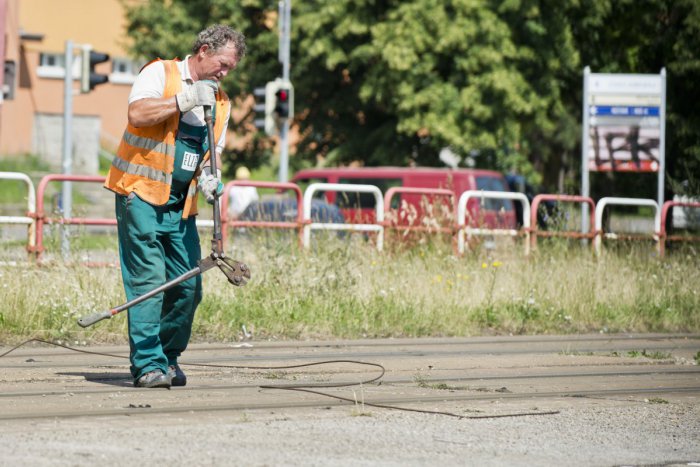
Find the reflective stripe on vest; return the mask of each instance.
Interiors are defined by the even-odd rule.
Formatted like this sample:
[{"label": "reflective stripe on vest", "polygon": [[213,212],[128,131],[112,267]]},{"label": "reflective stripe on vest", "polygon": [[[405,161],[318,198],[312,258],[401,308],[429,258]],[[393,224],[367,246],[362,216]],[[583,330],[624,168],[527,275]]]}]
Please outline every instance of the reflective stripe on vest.
[{"label": "reflective stripe on vest", "polygon": [[191,196],[194,197],[197,193],[197,184],[195,180],[195,183],[190,183],[190,187],[189,185],[188,190],[187,196]]},{"label": "reflective stripe on vest", "polygon": [[160,183],[164,183],[168,185],[172,185],[172,174],[168,174],[148,166],[131,163],[115,156],[112,161],[112,165],[119,170],[130,175],[137,175]]},{"label": "reflective stripe on vest", "polygon": [[135,135],[126,130],[123,135],[124,141],[129,144],[129,145],[164,154],[171,157],[175,157],[175,146],[161,141],[157,141],[141,136]]}]

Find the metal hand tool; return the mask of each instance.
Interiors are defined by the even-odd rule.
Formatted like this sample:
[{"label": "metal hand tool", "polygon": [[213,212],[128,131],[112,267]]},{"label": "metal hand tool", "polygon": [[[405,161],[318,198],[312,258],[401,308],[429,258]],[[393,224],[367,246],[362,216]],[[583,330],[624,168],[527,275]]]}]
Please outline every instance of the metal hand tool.
[{"label": "metal hand tool", "polygon": [[[102,320],[107,319],[182,282],[203,273],[208,270],[217,267],[224,273],[230,283],[236,286],[245,285],[251,276],[248,266],[241,262],[226,257],[223,248],[221,230],[221,221],[218,195],[215,195],[213,207],[214,228],[212,242],[212,251],[209,256],[199,261],[198,266],[176,278],[145,294],[112,309],[95,313],[79,319],[78,324],[84,328],[92,325]],[[213,174],[217,174],[216,143],[213,130],[212,111],[211,106],[204,106],[204,114],[208,132],[211,169]]]}]

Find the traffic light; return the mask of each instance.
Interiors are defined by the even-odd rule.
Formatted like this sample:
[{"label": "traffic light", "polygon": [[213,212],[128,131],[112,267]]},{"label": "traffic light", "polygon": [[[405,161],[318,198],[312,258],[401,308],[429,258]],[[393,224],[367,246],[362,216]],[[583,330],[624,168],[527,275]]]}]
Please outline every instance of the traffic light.
[{"label": "traffic light", "polygon": [[276,100],[275,101],[275,112],[278,120],[281,122],[292,117],[293,115],[293,88],[290,82],[286,82],[280,81],[278,87],[275,93]]},{"label": "traffic light", "polygon": [[265,131],[268,136],[274,136],[277,131],[277,124],[274,113],[276,105],[276,93],[278,88],[279,80],[267,82],[265,89],[265,95],[264,112],[265,110],[264,127]]},{"label": "traffic light", "polygon": [[81,85],[80,87],[81,93],[88,93],[98,85],[108,82],[108,75],[95,72],[95,65],[108,61],[110,57],[109,54],[93,51],[91,46],[87,45],[83,45],[81,53],[81,64],[82,68],[81,75]]},{"label": "traffic light", "polygon": [[256,118],[254,122],[256,127],[264,130],[268,136],[274,136],[276,135],[283,120],[288,119],[293,115],[293,87],[290,83],[278,78],[276,80],[268,82],[264,88],[258,88],[254,89],[254,95],[258,97],[264,97],[264,102],[255,104],[253,109],[257,112],[264,112],[264,118]]},{"label": "traffic light", "polygon": [[289,93],[288,89],[284,88],[279,88],[275,94],[276,98],[275,107],[275,112],[279,119],[284,119],[289,117]]}]

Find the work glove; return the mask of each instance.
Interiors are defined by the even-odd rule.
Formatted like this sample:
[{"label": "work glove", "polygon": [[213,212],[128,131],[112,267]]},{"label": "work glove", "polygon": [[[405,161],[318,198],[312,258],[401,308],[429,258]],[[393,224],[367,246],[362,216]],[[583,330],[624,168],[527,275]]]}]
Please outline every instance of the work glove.
[{"label": "work glove", "polygon": [[218,89],[218,86],[216,82],[209,80],[203,80],[194,82],[194,85],[181,92],[176,95],[176,99],[179,110],[184,113],[189,111],[198,106],[214,106],[216,102],[215,94]]},{"label": "work glove", "polygon": [[199,190],[204,196],[206,200],[209,204],[214,204],[215,199],[221,196],[223,193],[224,186],[221,181],[221,171],[217,169],[217,176],[213,175],[210,167],[205,167],[198,179],[198,183],[197,185]]}]

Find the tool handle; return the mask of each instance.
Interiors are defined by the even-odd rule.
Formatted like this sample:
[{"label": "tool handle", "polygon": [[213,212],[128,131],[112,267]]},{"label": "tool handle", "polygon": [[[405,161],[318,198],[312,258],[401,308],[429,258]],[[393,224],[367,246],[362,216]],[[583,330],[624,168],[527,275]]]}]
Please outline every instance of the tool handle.
[{"label": "tool handle", "polygon": [[111,318],[114,315],[113,310],[104,311],[95,313],[91,315],[83,317],[78,319],[78,323],[81,327],[85,328],[94,324],[102,320]]},{"label": "tool handle", "polygon": [[[211,173],[217,176],[216,143],[213,127],[212,114],[212,106],[203,106],[204,112],[204,119],[207,126],[207,130],[209,142],[210,161]],[[221,222],[218,196],[214,195],[213,212],[213,221],[214,225],[212,243],[212,250],[219,254],[223,252],[221,228]]]},{"label": "tool handle", "polygon": [[216,153],[216,144],[215,137],[213,129],[212,106],[205,105],[203,106],[204,112],[204,116],[205,122],[207,126],[209,143],[211,169],[213,174],[216,175],[217,168]]}]

